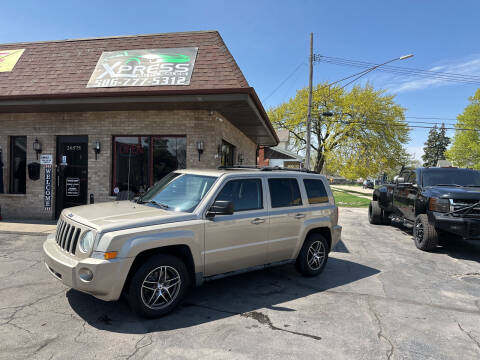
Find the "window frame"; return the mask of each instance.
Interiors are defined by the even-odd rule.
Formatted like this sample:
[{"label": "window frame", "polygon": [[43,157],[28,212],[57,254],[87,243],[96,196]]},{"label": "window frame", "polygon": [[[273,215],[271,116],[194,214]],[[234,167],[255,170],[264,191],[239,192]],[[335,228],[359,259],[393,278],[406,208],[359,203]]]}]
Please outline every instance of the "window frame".
[{"label": "window frame", "polygon": [[117,185],[116,180],[116,159],[117,153],[115,143],[115,138],[128,137],[134,137],[138,138],[138,141],[141,142],[140,138],[145,137],[149,138],[148,145],[149,143],[148,176],[148,187],[154,186],[153,175],[153,146],[155,138],[169,137],[174,138],[185,138],[185,142],[186,162],[188,159],[188,139],[187,134],[131,134],[133,135],[125,134],[113,134],[111,140],[112,155],[111,180],[111,187],[110,192],[111,196],[116,196],[114,193],[114,189]]},{"label": "window frame", "polygon": [[[9,172],[8,178],[9,180],[9,194],[26,194],[27,174],[28,170],[27,166],[28,148],[28,137],[25,135],[17,135],[15,136],[10,136],[9,153],[8,155],[9,167],[8,166]],[[25,192],[19,192],[13,191],[14,187],[14,174],[16,170],[14,169],[15,139],[18,138],[25,138]]]},{"label": "window frame", "polygon": [[258,208],[248,209],[238,210],[234,210],[234,214],[237,213],[251,211],[256,211],[265,210],[265,193],[264,186],[263,177],[259,176],[255,177],[251,177],[231,178],[226,180],[225,182],[217,192],[214,197],[214,199],[212,204],[216,202],[218,197],[223,190],[228,184],[229,183],[233,181],[252,180],[259,180],[260,182],[260,186],[261,196],[260,196],[262,204],[261,203],[262,207]]},{"label": "window frame", "polygon": [[[274,210],[278,209],[295,208],[302,207],[308,204],[308,199],[305,198],[306,190],[305,192],[304,186],[302,190],[302,188],[303,184],[299,181],[299,178],[292,176],[286,176],[282,174],[277,176],[270,176],[266,177],[266,183],[269,196],[269,205],[270,209]],[[301,204],[295,205],[276,207],[273,206],[273,200],[272,193],[271,193],[269,180],[273,179],[285,179],[292,180],[296,181],[301,201]]]}]

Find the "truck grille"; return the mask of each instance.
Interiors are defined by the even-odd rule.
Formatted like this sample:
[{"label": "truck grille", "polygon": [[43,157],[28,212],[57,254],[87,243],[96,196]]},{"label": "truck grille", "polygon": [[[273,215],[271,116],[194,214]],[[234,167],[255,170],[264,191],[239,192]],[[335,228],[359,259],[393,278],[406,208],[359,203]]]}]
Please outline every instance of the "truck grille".
[{"label": "truck grille", "polygon": [[454,200],[451,204],[451,210],[455,211],[460,210],[459,212],[452,214],[455,216],[480,218],[480,204],[475,207],[468,210],[462,211],[461,210],[461,209],[466,207],[471,206],[479,202],[480,200],[473,200],[467,199],[469,200]]},{"label": "truck grille", "polygon": [[62,219],[60,219],[57,225],[56,240],[57,244],[64,250],[72,254],[75,254],[77,243],[80,237],[81,229],[67,222]]}]

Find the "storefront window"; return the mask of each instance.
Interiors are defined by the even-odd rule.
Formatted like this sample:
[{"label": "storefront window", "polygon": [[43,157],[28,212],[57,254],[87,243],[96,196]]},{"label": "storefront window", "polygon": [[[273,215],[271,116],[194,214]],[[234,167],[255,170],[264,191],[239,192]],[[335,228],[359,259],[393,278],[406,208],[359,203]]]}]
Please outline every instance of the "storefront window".
[{"label": "storefront window", "polygon": [[11,138],[10,165],[10,193],[21,194],[26,194],[26,152],[27,136],[15,136]]},{"label": "storefront window", "polygon": [[182,169],[186,168],[186,137],[153,137],[153,183],[155,183],[171,172],[177,169]]},{"label": "storefront window", "polygon": [[186,167],[186,138],[178,136],[129,136],[127,137],[114,137],[114,186],[120,191],[130,190],[136,194],[143,194],[149,187],[169,173],[177,169]]}]

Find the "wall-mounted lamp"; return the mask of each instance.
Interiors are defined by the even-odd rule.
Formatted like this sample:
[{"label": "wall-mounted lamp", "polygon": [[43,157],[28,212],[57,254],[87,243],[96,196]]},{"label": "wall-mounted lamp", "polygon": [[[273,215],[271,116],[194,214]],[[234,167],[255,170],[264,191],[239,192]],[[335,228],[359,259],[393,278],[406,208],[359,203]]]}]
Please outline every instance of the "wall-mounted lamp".
[{"label": "wall-mounted lamp", "polygon": [[39,155],[42,151],[42,146],[38,139],[39,138],[36,138],[33,143],[33,149],[36,153],[37,160],[39,159]]},{"label": "wall-mounted lamp", "polygon": [[243,153],[239,153],[238,156],[238,163],[241,165],[243,163],[244,159]]},{"label": "wall-mounted lamp", "polygon": [[202,152],[203,154],[204,149],[204,145],[203,141],[199,140],[201,141],[197,141],[197,149],[199,156],[199,162],[200,160]]},{"label": "wall-mounted lamp", "polygon": [[95,160],[97,160],[97,157],[98,155],[101,151],[101,144],[99,140],[96,140],[95,144],[93,149],[95,153]]}]

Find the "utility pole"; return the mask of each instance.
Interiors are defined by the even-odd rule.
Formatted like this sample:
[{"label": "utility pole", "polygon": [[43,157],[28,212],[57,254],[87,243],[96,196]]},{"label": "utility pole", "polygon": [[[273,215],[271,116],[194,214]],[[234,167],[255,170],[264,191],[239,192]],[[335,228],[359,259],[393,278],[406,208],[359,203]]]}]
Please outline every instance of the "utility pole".
[{"label": "utility pole", "polygon": [[310,170],[310,159],[311,137],[311,123],[312,101],[312,92],[313,70],[313,31],[310,35],[310,46],[309,69],[309,86],[308,109],[307,117],[306,144],[306,153],[305,166],[307,170]]}]

